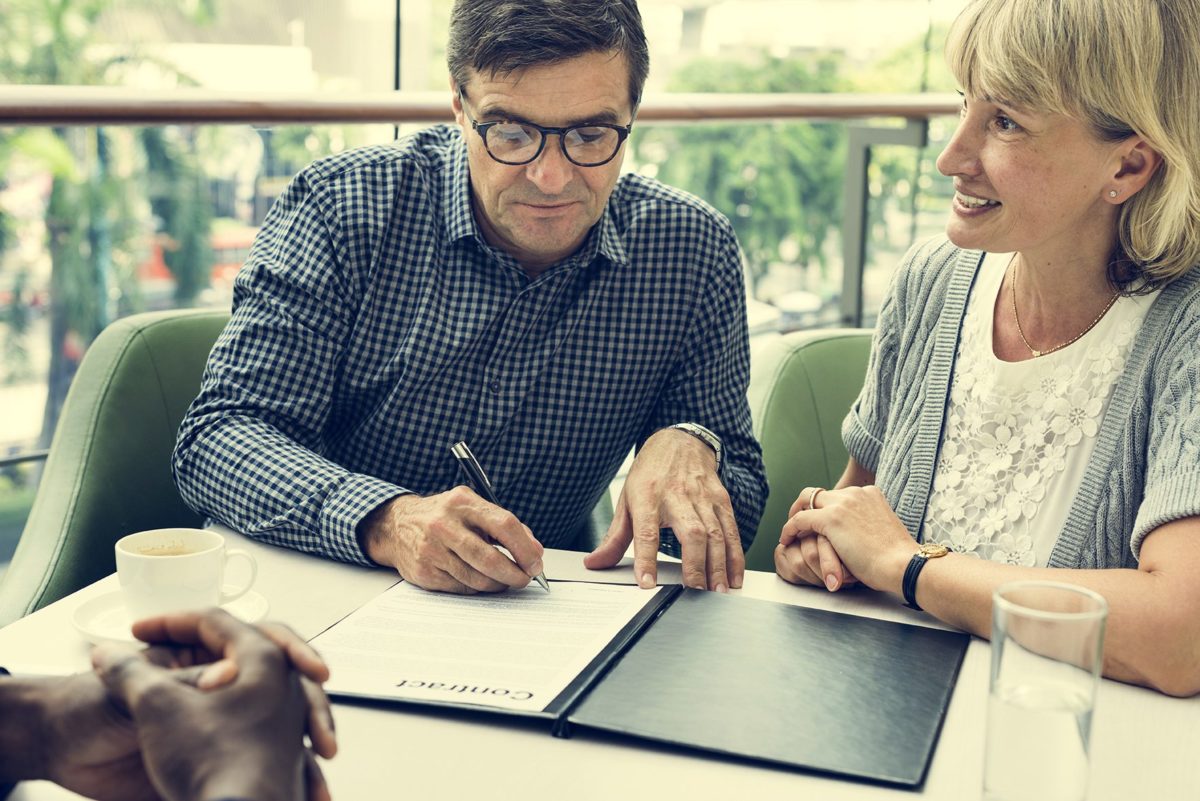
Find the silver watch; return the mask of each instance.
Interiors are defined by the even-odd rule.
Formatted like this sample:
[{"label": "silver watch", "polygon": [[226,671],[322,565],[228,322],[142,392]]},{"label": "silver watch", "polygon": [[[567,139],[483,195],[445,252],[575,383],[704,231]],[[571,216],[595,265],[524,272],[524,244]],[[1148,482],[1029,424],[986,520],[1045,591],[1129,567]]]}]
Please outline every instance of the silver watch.
[{"label": "silver watch", "polygon": [[716,469],[719,473],[723,460],[723,447],[720,438],[710,430],[700,424],[689,422],[684,422],[671,425],[667,428],[680,430],[690,434],[705,443],[714,451],[716,458]]}]

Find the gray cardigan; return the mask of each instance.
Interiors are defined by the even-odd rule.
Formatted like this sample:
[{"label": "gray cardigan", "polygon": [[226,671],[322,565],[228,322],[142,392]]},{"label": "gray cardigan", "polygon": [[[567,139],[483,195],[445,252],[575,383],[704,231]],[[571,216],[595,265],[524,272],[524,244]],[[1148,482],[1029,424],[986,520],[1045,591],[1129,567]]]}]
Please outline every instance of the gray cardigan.
[{"label": "gray cardigan", "polygon": [[[1051,567],[1084,568],[1135,567],[1143,537],[1165,522],[1200,514],[1200,270],[1197,266],[1164,288],[1150,309],[1135,340],[1100,427],[1093,456],[1048,562]],[[920,541],[940,443],[959,337],[969,296],[984,255],[978,251],[964,251],[941,237],[912,249],[896,272],[880,313],[864,388],[843,424],[842,435],[851,457],[875,473],[877,483],[906,527]]]}]

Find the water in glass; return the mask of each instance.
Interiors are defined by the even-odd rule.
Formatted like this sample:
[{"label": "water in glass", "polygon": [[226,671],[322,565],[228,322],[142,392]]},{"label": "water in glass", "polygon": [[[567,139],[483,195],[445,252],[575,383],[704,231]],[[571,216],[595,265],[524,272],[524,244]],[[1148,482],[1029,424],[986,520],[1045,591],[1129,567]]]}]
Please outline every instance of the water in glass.
[{"label": "water in glass", "polygon": [[1090,730],[1092,703],[1085,689],[1066,683],[1022,683],[995,685],[990,695],[985,760],[984,801],[1084,801],[1086,794],[1088,767],[1088,734]]}]

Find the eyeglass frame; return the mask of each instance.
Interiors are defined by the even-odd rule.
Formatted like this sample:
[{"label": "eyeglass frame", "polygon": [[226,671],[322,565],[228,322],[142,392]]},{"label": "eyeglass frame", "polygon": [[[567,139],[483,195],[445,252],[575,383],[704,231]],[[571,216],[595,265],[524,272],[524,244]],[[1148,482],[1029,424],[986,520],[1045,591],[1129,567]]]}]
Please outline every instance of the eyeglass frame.
[{"label": "eyeglass frame", "polygon": [[[523,166],[537,160],[544,151],[549,134],[558,134],[560,149],[566,159],[572,164],[585,168],[602,166],[609,163],[617,156],[623,143],[631,135],[634,119],[627,126],[611,123],[581,123],[565,127],[546,127],[528,121],[502,120],[481,123],[475,120],[467,110],[465,92],[459,86],[459,95],[464,114],[471,124],[473,130],[479,135],[490,158],[497,162],[506,166]],[[537,151],[528,159],[518,162],[503,161],[492,153],[487,143],[487,131],[494,126],[514,123],[536,129],[540,135],[540,141]],[[618,142],[612,154],[604,161],[587,164],[582,164],[574,160],[567,150],[565,135],[574,129],[602,127],[615,130],[618,135]]]}]

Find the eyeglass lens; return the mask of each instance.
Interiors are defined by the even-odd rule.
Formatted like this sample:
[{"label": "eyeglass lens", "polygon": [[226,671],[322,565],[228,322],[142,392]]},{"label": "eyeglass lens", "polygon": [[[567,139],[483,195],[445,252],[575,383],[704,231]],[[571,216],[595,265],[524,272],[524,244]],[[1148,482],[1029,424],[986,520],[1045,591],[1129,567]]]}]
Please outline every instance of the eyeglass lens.
[{"label": "eyeglass lens", "polygon": [[[504,122],[488,127],[485,143],[492,156],[501,161],[519,163],[531,160],[539,150],[543,134],[537,128],[519,123]],[[620,144],[620,135],[616,129],[598,126],[581,126],[568,129],[563,135],[563,141],[568,157],[574,162],[582,166],[597,164],[607,161],[614,155]]]}]

